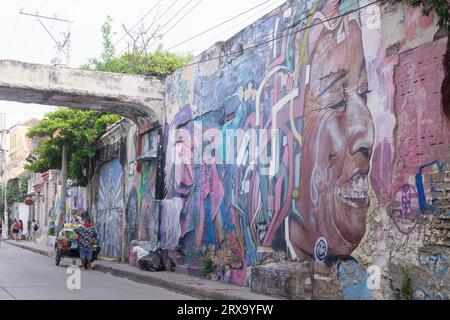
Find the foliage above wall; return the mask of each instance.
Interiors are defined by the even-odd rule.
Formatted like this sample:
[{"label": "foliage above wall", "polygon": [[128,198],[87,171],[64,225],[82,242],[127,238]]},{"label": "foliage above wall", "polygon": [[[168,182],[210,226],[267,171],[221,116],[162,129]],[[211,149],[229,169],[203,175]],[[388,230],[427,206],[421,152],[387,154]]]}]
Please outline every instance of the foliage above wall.
[{"label": "foliage above wall", "polygon": [[127,53],[119,57],[115,57],[105,62],[94,59],[87,65],[81,67],[84,69],[129,74],[137,74],[149,76],[153,76],[161,78],[165,77],[184,65],[190,60],[189,56],[180,56],[176,54],[166,52],[165,54],[160,49],[154,52],[145,54],[133,54]]},{"label": "foliage above wall", "polygon": [[404,3],[410,5],[414,7],[419,7],[422,9],[422,13],[426,16],[429,16],[432,11],[435,11],[438,17],[438,26],[445,28],[450,32],[450,8],[448,0],[392,0],[395,2]]},{"label": "foliage above wall", "polygon": [[84,111],[61,108],[54,112],[47,113],[42,121],[36,126],[29,130],[27,136],[31,138],[36,137],[50,137],[44,142],[42,147],[37,149],[38,159],[30,164],[26,165],[26,168],[34,172],[45,172],[52,169],[61,169],[62,153],[63,146],[67,147],[68,155],[68,177],[75,186],[87,186],[87,181],[88,167],[90,158],[95,156],[96,144],[97,140],[106,132],[108,126],[118,121],[120,116],[112,114],[105,114],[95,111]]},{"label": "foliage above wall", "polygon": [[[100,59],[95,58],[89,60],[88,64],[81,66],[81,69],[130,74],[137,74],[164,78],[179,68],[183,66],[192,59],[192,55],[181,55],[169,52],[164,52],[161,45],[154,52],[149,52],[144,48],[133,47],[133,50],[116,56],[116,50],[111,40],[112,34],[112,19],[109,15],[101,28],[103,40],[103,52]],[[148,43],[150,38],[145,41]]]}]

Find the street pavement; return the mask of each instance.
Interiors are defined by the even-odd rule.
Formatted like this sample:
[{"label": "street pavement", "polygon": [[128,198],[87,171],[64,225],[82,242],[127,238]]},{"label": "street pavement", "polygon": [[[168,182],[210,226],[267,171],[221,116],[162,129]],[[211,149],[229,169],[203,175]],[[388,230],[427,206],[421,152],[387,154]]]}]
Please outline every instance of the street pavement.
[{"label": "street pavement", "polygon": [[[70,290],[67,285],[68,279],[76,274],[68,274],[67,269],[70,264],[55,266],[53,259],[3,243],[0,248],[0,300],[89,300],[93,299],[104,300],[193,300],[193,297],[172,292],[165,289],[132,281],[122,278],[90,270],[81,272],[80,290]],[[69,286],[77,282],[69,282]]]}]

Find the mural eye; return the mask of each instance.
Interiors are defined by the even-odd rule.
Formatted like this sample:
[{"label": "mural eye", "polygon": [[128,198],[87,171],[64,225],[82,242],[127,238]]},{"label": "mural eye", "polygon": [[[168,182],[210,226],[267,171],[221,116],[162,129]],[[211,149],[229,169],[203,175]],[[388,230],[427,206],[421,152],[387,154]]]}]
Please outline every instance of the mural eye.
[{"label": "mural eye", "polygon": [[327,107],[329,109],[337,109],[343,107],[345,107],[346,103],[346,101],[345,97],[343,98],[339,101]]},{"label": "mural eye", "polygon": [[370,94],[372,91],[368,89],[368,84],[366,84],[362,85],[362,86],[358,88],[358,95],[360,95],[362,97],[367,98],[368,94]]}]

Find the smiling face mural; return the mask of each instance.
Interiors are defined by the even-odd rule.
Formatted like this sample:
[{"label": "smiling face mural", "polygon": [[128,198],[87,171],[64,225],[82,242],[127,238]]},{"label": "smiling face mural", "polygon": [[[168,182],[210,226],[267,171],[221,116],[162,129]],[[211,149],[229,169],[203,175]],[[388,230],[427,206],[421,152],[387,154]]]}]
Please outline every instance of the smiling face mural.
[{"label": "smiling face mural", "polygon": [[[421,98],[413,106],[431,104],[435,107],[441,82],[426,82],[424,62],[426,54],[433,52],[433,63],[439,63],[438,56],[444,47],[442,39],[429,48],[436,30],[428,20],[419,19],[417,10],[384,8],[368,2],[328,0],[291,1],[284,4],[225,42],[219,43],[196,58],[188,67],[178,70],[166,80],[165,169],[166,195],[163,208],[176,208],[175,212],[161,212],[174,228],[167,233],[178,236],[179,263],[200,268],[210,255],[213,260],[218,278],[234,283],[246,284],[252,266],[260,265],[269,257],[277,261],[296,260],[311,261],[329,266],[338,261],[351,260],[371,236],[370,213],[376,210],[377,220],[391,221],[393,216],[405,220],[407,212],[419,212],[418,206],[435,210],[433,205],[422,203],[443,195],[434,191],[440,184],[424,182],[425,189],[415,185],[407,190],[417,190],[415,201],[405,201],[398,192],[400,186],[414,184],[420,165],[448,159],[448,130],[438,135],[438,125],[428,135],[438,137],[431,143],[432,149],[425,158],[420,142],[412,152],[396,157],[395,134],[402,139],[415,133],[424,144],[427,140],[427,129],[416,129],[431,124],[424,112],[407,114],[413,99],[407,97],[416,85]],[[386,25],[403,25],[405,30],[394,36],[388,34],[380,19],[384,19]],[[442,123],[438,110],[433,109],[433,122]],[[421,156],[425,159],[413,163],[407,157]],[[398,209],[404,202],[412,205],[407,211]],[[425,172],[435,178],[435,170],[428,168]],[[375,227],[383,235],[388,226]],[[413,50],[420,45],[426,47],[419,50],[419,57]],[[399,147],[406,150],[410,147],[400,142]],[[398,211],[389,210],[390,201]],[[408,54],[396,52],[399,47]],[[425,34],[420,40],[415,34]],[[409,123],[421,123],[417,128]],[[393,233],[398,229],[393,222]],[[179,225],[174,223],[179,216]]]},{"label": "smiling face mural", "polygon": [[309,83],[306,87],[304,110],[303,144],[301,148],[302,164],[300,195],[296,203],[300,215],[291,215],[290,230],[291,241],[298,256],[308,256],[323,262],[327,258],[350,255],[364,236],[366,225],[366,213],[370,202],[368,194],[370,161],[374,140],[374,124],[367,105],[368,81],[359,19],[338,19],[330,29],[324,27],[317,40],[309,62]]},{"label": "smiling face mural", "polygon": [[[256,39],[263,39],[268,34],[280,40],[245,52],[230,63],[218,66],[217,62],[201,63],[184,72],[180,70],[167,82],[168,130],[166,134],[168,147],[166,164],[167,200],[181,198],[184,204],[180,214],[182,251],[189,256],[198,257],[204,247],[213,245],[217,248],[225,243],[233,254],[242,257],[241,268],[244,273],[247,263],[256,264],[268,250],[286,251],[300,259],[324,261],[336,257],[349,256],[364,236],[366,225],[366,213],[369,206],[369,171],[375,136],[373,120],[367,105],[369,86],[362,41],[360,14],[351,11],[358,7],[349,2],[317,1],[313,2],[298,2],[283,6],[267,17],[251,36]],[[210,128],[219,132],[220,144],[213,154],[221,160],[213,163],[195,162],[196,149],[207,146]],[[289,28],[293,21],[303,21],[303,25],[321,25],[309,31],[291,34]],[[249,38],[248,31],[244,31],[222,49],[233,51],[234,45]],[[195,127],[200,127],[200,138],[195,136]],[[217,52],[206,52],[199,60]],[[235,143],[230,146],[230,132]]]}]

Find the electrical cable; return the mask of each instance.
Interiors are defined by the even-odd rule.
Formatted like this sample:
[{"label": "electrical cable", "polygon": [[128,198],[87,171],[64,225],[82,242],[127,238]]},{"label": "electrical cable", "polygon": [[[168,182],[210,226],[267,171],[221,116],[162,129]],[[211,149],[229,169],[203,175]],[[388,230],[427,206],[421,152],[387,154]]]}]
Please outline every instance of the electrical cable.
[{"label": "electrical cable", "polygon": [[167,52],[179,46],[199,37],[211,31],[216,29],[221,26],[225,25],[225,24],[234,20],[246,14],[247,13],[252,11],[261,6],[266,4],[273,0],[267,0],[263,2],[239,14],[223,22],[195,35],[163,51],[163,53]]}]

